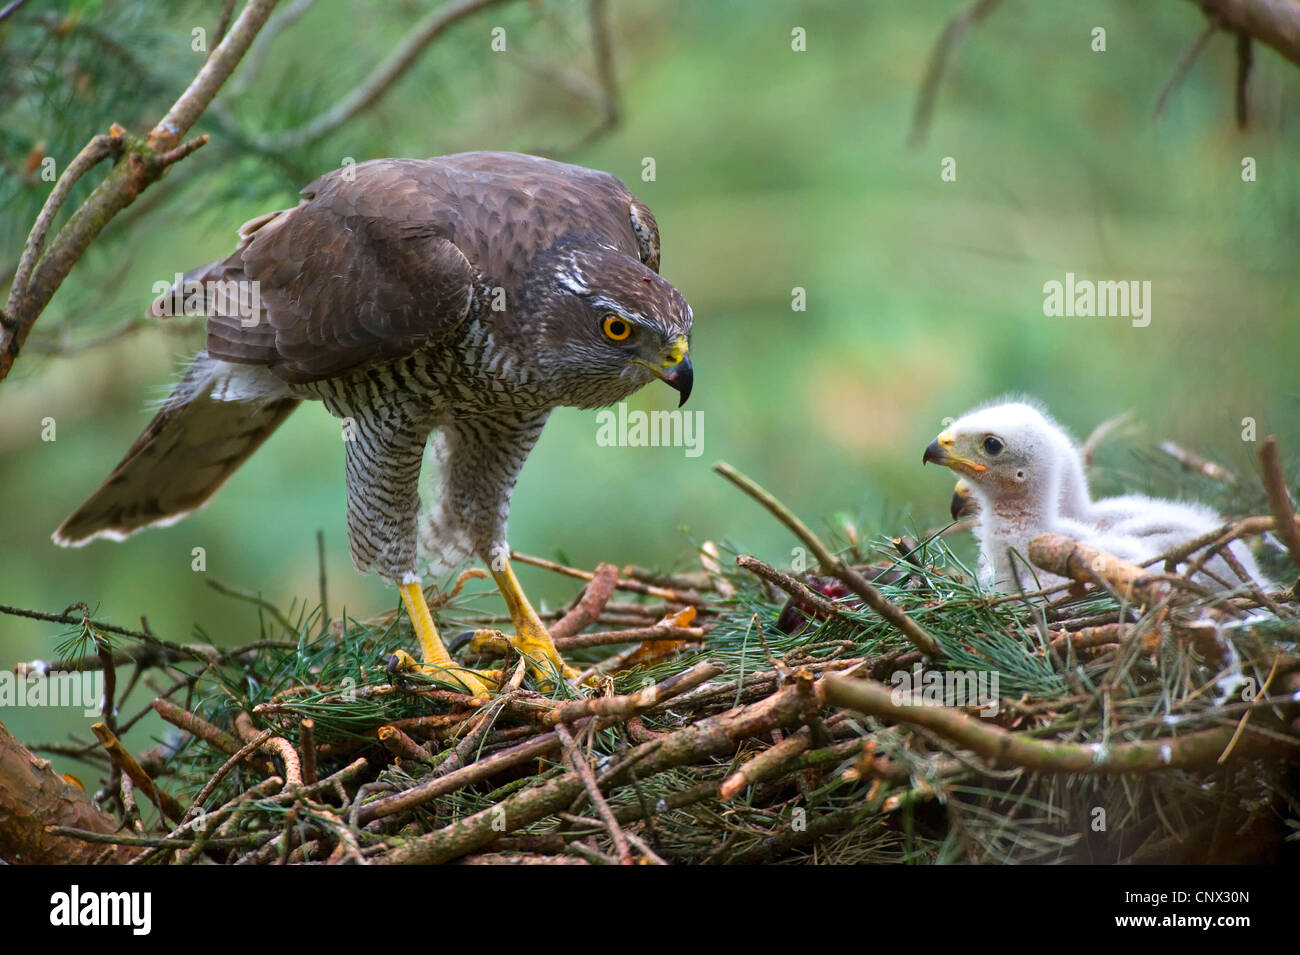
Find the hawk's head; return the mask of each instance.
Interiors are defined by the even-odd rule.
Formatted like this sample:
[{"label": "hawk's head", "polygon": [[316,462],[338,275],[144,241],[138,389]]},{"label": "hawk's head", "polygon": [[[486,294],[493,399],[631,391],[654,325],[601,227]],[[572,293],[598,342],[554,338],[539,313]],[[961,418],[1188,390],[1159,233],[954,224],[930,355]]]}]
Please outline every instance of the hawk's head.
[{"label": "hawk's head", "polygon": [[550,378],[569,388],[570,402],[581,407],[607,404],[620,400],[657,377],[680,393],[679,407],[690,397],[694,374],[688,349],[693,314],[679,291],[637,259],[610,248],[591,244],[575,244],[558,247],[541,256],[529,275],[524,298],[525,309],[539,321],[541,360]]}]

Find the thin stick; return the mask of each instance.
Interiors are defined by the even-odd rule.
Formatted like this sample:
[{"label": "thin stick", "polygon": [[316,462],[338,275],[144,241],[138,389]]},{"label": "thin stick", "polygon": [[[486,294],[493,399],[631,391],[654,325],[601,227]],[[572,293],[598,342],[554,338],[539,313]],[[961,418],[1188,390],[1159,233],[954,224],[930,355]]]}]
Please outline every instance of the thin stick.
[{"label": "thin stick", "polygon": [[705,628],[695,627],[651,627],[586,633],[568,637],[559,638],[554,641],[558,651],[625,643],[667,641],[702,640],[706,633]]},{"label": "thin stick", "polygon": [[597,783],[590,766],[579,750],[573,736],[563,723],[556,726],[556,732],[568,757],[571,764],[581,780],[586,791],[588,798],[596,809],[615,846],[620,865],[632,865],[631,851],[627,838],[614,816]]},{"label": "thin stick", "polygon": [[919,146],[925,142],[930,127],[934,103],[947,66],[954,57],[971,26],[983,19],[995,9],[1000,0],[977,0],[958,11],[947,23],[932,51],[914,110],[912,126],[908,141],[910,146]]},{"label": "thin stick", "polygon": [[49,229],[75,185],[87,172],[104,159],[121,152],[125,130],[115,125],[111,132],[93,137],[64,170],[46,200],[28,236],[12,281],[9,297],[9,309],[16,307],[24,297],[33,272],[44,248]]},{"label": "thin stick", "polygon": [[618,581],[618,568],[612,564],[602,563],[597,568],[577,604],[554,624],[548,628],[553,639],[568,637],[578,633],[597,620],[611,597]]},{"label": "thin stick", "polygon": [[1278,535],[1283,540],[1296,567],[1300,570],[1300,529],[1297,525],[1295,510],[1290,499],[1275,438],[1269,435],[1262,444],[1259,453],[1263,482]]},{"label": "thin stick", "polygon": [[795,599],[826,616],[854,625],[859,623],[844,614],[837,604],[812,590],[804,584],[793,577],[783,573],[753,557],[741,554],[736,559],[737,565],[779,588]]},{"label": "thin stick", "polygon": [[251,603],[267,611],[288,634],[297,637],[299,632],[290,622],[280,609],[260,595],[229,586],[214,578],[208,577],[206,581],[207,585],[221,594]]},{"label": "thin stick", "polygon": [[755,482],[724,462],[718,462],[713,469],[761,504],[799,538],[815,556],[824,572],[839,578],[873,610],[902,633],[918,649],[929,656],[943,656],[937,641],[899,607],[886,599],[874,586],[844,561],[836,557],[806,525],[776,498]]},{"label": "thin stick", "polygon": [[318,561],[318,578],[320,609],[322,621],[321,632],[326,632],[330,626],[331,620],[328,608],[326,562],[324,536],[323,531],[318,530],[316,534]]},{"label": "thin stick", "polygon": [[1160,119],[1173,93],[1181,83],[1189,69],[1218,28],[1214,22],[1209,22],[1193,43],[1182,55],[1177,62],[1157,101],[1153,114],[1153,119]]},{"label": "thin stick", "polygon": [[1195,768],[1214,764],[1233,734],[1231,729],[1217,728],[1181,736],[1106,745],[1066,743],[1033,738],[1026,734],[1008,731],[983,719],[971,717],[955,708],[925,705],[898,705],[891,701],[892,688],[876,682],[829,675],[823,679],[825,700],[881,719],[912,724],[927,729],[972,750],[995,764],[1014,765],[1037,771],[1061,773],[1112,774]]},{"label": "thin stick", "polygon": [[227,759],[194,799],[186,810],[182,818],[187,821],[196,816],[201,812],[203,804],[224,777],[237,765],[261,747],[264,742],[271,737],[272,731],[266,730],[255,737]]},{"label": "thin stick", "polygon": [[317,749],[314,737],[314,721],[309,718],[305,718],[300,721],[299,728],[299,745],[303,779],[305,786],[317,782]]},{"label": "thin stick", "polygon": [[259,148],[269,151],[292,151],[314,142],[334,131],[381,98],[410,67],[429,44],[457,21],[481,9],[503,1],[499,0],[455,0],[432,10],[408,31],[403,42],[356,87],[330,109],[295,128],[257,139]]},{"label": "thin stick", "polygon": [[[707,602],[697,594],[689,591],[681,591],[647,584],[637,580],[620,578],[614,587],[619,590],[657,597],[676,604],[690,604],[702,608]],[[511,560],[549,570],[578,579],[589,581],[593,579],[594,574],[541,558],[511,550]]]},{"label": "thin stick", "polygon": [[156,786],[153,780],[144,770],[105,723],[97,722],[90,728],[120,771],[131,777],[132,781],[168,819],[178,823],[183,817],[183,812],[179,804],[170,794]]},{"label": "thin stick", "polygon": [[1238,482],[1236,475],[1222,466],[1183,448],[1172,441],[1165,441],[1160,446],[1160,450],[1174,459],[1186,471],[1199,474],[1208,478],[1227,485],[1235,486]]}]

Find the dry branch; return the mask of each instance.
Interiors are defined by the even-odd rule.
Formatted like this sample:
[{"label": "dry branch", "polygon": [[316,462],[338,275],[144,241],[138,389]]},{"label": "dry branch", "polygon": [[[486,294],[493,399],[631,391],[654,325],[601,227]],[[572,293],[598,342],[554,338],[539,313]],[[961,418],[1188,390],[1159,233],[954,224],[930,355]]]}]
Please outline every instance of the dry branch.
[{"label": "dry branch", "polygon": [[762,505],[798,537],[810,550],[824,573],[837,577],[864,601],[868,606],[902,633],[919,651],[932,656],[941,656],[941,651],[935,639],[900,608],[883,597],[879,590],[843,560],[835,556],[826,546],[800,519],[775,497],[751,479],[724,462],[718,462],[713,469]]},{"label": "dry branch", "polygon": [[[1174,769],[1190,769],[1212,765],[1233,738],[1234,728],[1217,728],[1190,733],[1184,736],[1105,745],[1100,743],[1078,744],[1036,739],[1026,734],[1010,732],[952,707],[903,705],[892,702],[892,688],[879,683],[830,675],[824,678],[826,701],[891,722],[902,722],[923,727],[976,752],[996,766],[1015,766],[1043,772],[1099,774],[1135,773]],[[1273,747],[1273,741],[1262,735],[1244,737],[1238,750]]]},{"label": "dry branch", "polygon": [[[229,32],[212,52],[191,83],[159,123],[142,140],[115,126],[108,137],[96,137],[63,173],[27,239],[22,258],[31,272],[28,279],[21,263],[0,318],[0,381],[9,373],[32,328],[54,294],[103,228],[173,165],[207,141],[206,135],[183,145],[182,140],[228,78],[269,16],[277,0],[250,0]],[[111,154],[125,154],[59,231],[42,254],[45,237],[53,219],[76,180],[101,159]]]},{"label": "dry branch", "polygon": [[1137,565],[1063,535],[1050,533],[1039,535],[1030,542],[1028,556],[1033,564],[1048,572],[1083,583],[1099,585],[1116,594],[1123,600],[1144,605],[1156,605],[1168,596],[1171,588],[1167,580]]},{"label": "dry branch", "polygon": [[1278,535],[1284,542],[1295,566],[1300,570],[1300,527],[1297,523],[1297,515],[1288,493],[1275,438],[1271,435],[1262,443],[1259,453],[1265,488]]},{"label": "dry branch", "polygon": [[381,98],[410,68],[429,44],[456,22],[484,8],[500,3],[505,0],[455,0],[432,10],[410,30],[404,41],[357,86],[326,112],[293,129],[252,138],[260,152],[292,151],[314,142],[334,131]]},{"label": "dry branch", "polygon": [[[68,782],[51,768],[49,761],[40,758],[16,741],[0,723],[0,859],[13,864],[90,864],[103,852],[99,847],[52,832],[49,827],[64,827],[110,835],[119,829],[119,822],[96,806],[85,792]],[[124,863],[137,855],[139,851],[118,845],[111,850],[107,862]]]}]

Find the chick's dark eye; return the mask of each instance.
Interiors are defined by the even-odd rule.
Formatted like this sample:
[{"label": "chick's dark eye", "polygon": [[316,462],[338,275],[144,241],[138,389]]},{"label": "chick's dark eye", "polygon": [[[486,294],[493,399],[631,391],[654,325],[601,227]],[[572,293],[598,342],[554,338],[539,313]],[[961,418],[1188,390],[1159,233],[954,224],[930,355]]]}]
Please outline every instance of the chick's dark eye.
[{"label": "chick's dark eye", "polygon": [[985,438],[983,443],[983,447],[986,453],[991,456],[997,456],[1003,449],[1004,445],[997,437],[990,436]]},{"label": "chick's dark eye", "polygon": [[630,337],[632,329],[628,322],[616,314],[606,314],[602,321],[602,328],[606,337],[612,341],[621,342]]}]

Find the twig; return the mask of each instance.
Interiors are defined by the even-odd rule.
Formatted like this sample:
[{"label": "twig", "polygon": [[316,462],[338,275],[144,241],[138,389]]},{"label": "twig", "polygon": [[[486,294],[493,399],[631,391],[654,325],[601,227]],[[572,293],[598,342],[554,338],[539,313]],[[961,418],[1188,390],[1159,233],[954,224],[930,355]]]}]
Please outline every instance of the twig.
[{"label": "twig", "polygon": [[118,155],[122,150],[125,131],[115,125],[111,133],[94,136],[65,169],[47,198],[28,236],[12,281],[6,313],[23,299],[34,270],[45,246],[45,241],[54,220],[74,187],[83,175],[105,158]]},{"label": "twig", "polygon": [[1222,466],[1185,449],[1171,441],[1165,441],[1160,446],[1160,450],[1174,459],[1186,471],[1198,474],[1226,485],[1235,486],[1238,482],[1236,475]]},{"label": "twig", "polygon": [[[358,815],[358,823],[363,826],[376,819],[420,806],[437,797],[490,777],[501,770],[547,755],[560,747],[561,743],[557,734],[552,731],[535,737],[513,747],[438,777],[427,780],[400,793],[378,799],[362,807]],[[704,663],[631,697],[635,700],[655,696],[658,703],[707,679],[716,668],[710,664]],[[586,725],[586,718],[573,720],[581,715],[584,704],[594,710],[619,710],[626,706],[627,697],[614,697],[612,702],[597,700],[578,701],[575,709],[569,709],[565,718],[575,731]],[[565,712],[563,708],[554,712]]]},{"label": "twig", "polygon": [[971,26],[979,22],[992,12],[1000,0],[977,0],[959,11],[947,23],[932,51],[925,75],[914,110],[912,128],[907,142],[912,146],[924,145],[930,128],[934,104],[941,81],[949,63],[955,55]]},{"label": "twig", "polygon": [[612,564],[602,563],[597,568],[578,603],[554,624],[548,628],[553,639],[569,637],[580,632],[598,619],[613,593],[618,580],[618,568]]},{"label": "twig", "polygon": [[314,721],[309,718],[305,718],[300,721],[299,728],[299,745],[303,779],[305,786],[317,782],[317,749],[314,734]]},{"label": "twig", "polygon": [[1270,435],[1261,445],[1259,453],[1263,482],[1278,535],[1286,545],[1294,565],[1300,570],[1300,529],[1297,525],[1297,516],[1288,492],[1275,438]]},{"label": "twig", "polygon": [[6,20],[28,2],[28,0],[13,0],[0,11],[0,22]]},{"label": "twig", "polygon": [[380,742],[388,751],[401,758],[421,762],[427,762],[432,758],[431,753],[396,726],[386,725],[377,729],[377,736]]},{"label": "twig", "polygon": [[[37,259],[42,234],[33,234],[23,254],[30,262],[30,279],[19,270],[4,308],[0,313],[0,381],[8,375],[32,327],[68,274],[108,222],[162,176],[170,166],[207,141],[203,136],[183,146],[181,141],[228,78],[269,15],[277,0],[249,0],[230,32],[213,51],[190,84],[143,142],[115,127],[106,140],[96,137],[79,156],[85,156],[83,172],[110,151],[121,149],[126,154],[76,210]],[[58,204],[47,202],[52,214],[38,218],[36,231],[47,229]],[[68,174],[67,169],[54,189],[57,193]],[[62,190],[71,190],[72,179]]]},{"label": "twig", "polygon": [[143,769],[135,759],[122,745],[120,741],[104,722],[97,722],[90,728],[120,771],[130,776],[133,782],[167,818],[175,822],[181,821],[184,814],[179,804],[170,794],[156,786],[153,780]]},{"label": "twig", "polygon": [[779,588],[795,599],[822,614],[855,626],[858,622],[845,615],[839,606],[827,598],[813,591],[803,583],[792,577],[751,556],[741,554],[736,559],[737,565]]},{"label": "twig", "polygon": [[582,782],[588,798],[597,811],[614,844],[620,865],[632,865],[631,850],[626,836],[614,816],[597,783],[590,766],[579,750],[573,736],[564,724],[558,724],[556,728],[556,732],[572,766]]},{"label": "twig", "polygon": [[1248,87],[1253,58],[1252,41],[1250,34],[1244,31],[1237,31],[1235,49],[1236,59],[1235,90],[1235,115],[1237,128],[1244,131],[1248,124]]},{"label": "twig", "polygon": [[318,565],[318,580],[321,622],[321,634],[325,633],[330,626],[331,618],[328,607],[326,562],[324,536],[323,531],[318,530],[316,534]]},{"label": "twig", "polygon": [[892,689],[884,684],[829,675],[823,679],[825,700],[884,720],[907,723],[927,729],[968,748],[997,765],[1012,765],[1042,772],[1098,774],[1138,773],[1172,769],[1190,769],[1214,764],[1233,734],[1231,729],[1217,728],[1176,737],[1110,744],[1078,744],[1036,739],[1024,733],[1015,733],[951,707],[895,704],[891,700]]},{"label": "twig", "polygon": [[[309,11],[316,0],[294,0],[289,5],[278,11],[270,18],[245,58],[244,67],[230,84],[229,93],[237,96],[250,89],[262,66],[275,38]],[[224,100],[217,105],[224,105]]]},{"label": "twig", "polygon": [[1028,558],[1035,566],[1054,574],[1084,583],[1097,584],[1118,595],[1121,600],[1154,606],[1169,596],[1171,582],[1162,575],[1150,573],[1143,568],[1061,534],[1047,533],[1036,537],[1029,543]]},{"label": "twig", "polygon": [[1170,77],[1158,98],[1153,114],[1153,119],[1160,119],[1173,93],[1181,83],[1193,63],[1216,31],[1217,27],[1214,23],[1209,22],[1188,50],[1184,52],[1176,64]]},{"label": "twig", "polygon": [[569,702],[542,715],[542,725],[553,726],[562,723],[572,723],[580,718],[589,716],[610,717],[626,717],[645,711],[704,683],[723,672],[722,668],[707,661],[702,661],[689,668],[637,693],[616,696],[591,698]]},{"label": "twig", "polygon": [[[303,786],[301,766],[297,753],[289,742],[281,737],[273,735],[261,742],[259,747],[262,752],[279,757],[284,766],[285,789],[293,789]],[[246,743],[259,734],[253,725],[251,718],[247,712],[239,712],[233,720],[235,729]]]},{"label": "twig", "polygon": [[942,652],[937,642],[920,625],[896,605],[889,601],[867,580],[844,561],[834,556],[812,531],[776,498],[752,480],[724,462],[719,462],[713,467],[716,471],[762,505],[798,537],[815,556],[823,572],[839,578],[873,610],[902,633],[918,649],[930,656],[941,656]]},{"label": "twig", "polygon": [[[657,597],[676,604],[689,604],[699,607],[706,606],[706,601],[694,592],[673,589],[652,585],[636,580],[620,578],[614,587],[618,590]],[[549,570],[578,579],[589,581],[593,578],[594,574],[541,558],[511,550],[511,560]]]},{"label": "twig", "polygon": [[787,736],[784,740],[761,751],[728,777],[719,788],[719,797],[725,802],[735,798],[751,785],[780,773],[789,762],[803,753],[812,745],[812,735],[808,727]]},{"label": "twig", "polygon": [[596,107],[600,115],[595,125],[575,141],[563,146],[538,147],[532,151],[545,155],[562,156],[582,150],[616,126],[620,119],[620,104],[613,64],[614,58],[608,25],[606,0],[589,0],[589,17],[596,81],[594,88],[587,88],[586,84],[575,82],[563,71],[554,71],[552,76],[569,89],[584,97]]},{"label": "twig", "polygon": [[337,129],[380,99],[413,64],[428,45],[453,24],[467,16],[504,0],[453,0],[432,10],[408,32],[404,41],[357,86],[330,109],[305,123],[291,129],[254,138],[259,148],[266,151],[292,151],[317,141]]},{"label": "twig", "polygon": [[202,812],[202,805],[220,782],[234,767],[257,751],[272,735],[272,731],[264,730],[230,756],[204,786],[185,811],[182,819],[189,820]]},{"label": "twig", "polygon": [[157,698],[150,705],[163,719],[229,755],[240,753],[243,746],[233,736],[168,700]]},{"label": "twig", "polygon": [[229,586],[214,578],[209,577],[206,581],[207,585],[219,593],[253,604],[267,611],[286,632],[295,637],[299,636],[297,630],[278,607],[260,595]]},{"label": "twig", "polygon": [[560,651],[625,643],[667,641],[702,640],[707,632],[703,627],[664,627],[652,626],[632,629],[577,634],[575,636],[559,638],[554,641],[556,649]]},{"label": "twig", "polygon": [[1081,451],[1084,460],[1085,466],[1091,466],[1097,449],[1113,434],[1126,427],[1131,421],[1133,417],[1133,411],[1126,411],[1104,420],[1095,427],[1082,444]]},{"label": "twig", "polygon": [[[103,833],[63,826],[49,826],[46,831],[51,834],[75,839],[87,842],[132,847],[175,848],[188,848],[192,842],[186,839],[144,835],[140,836],[121,833]],[[214,839],[208,840],[207,845],[211,848],[241,848],[256,844],[263,838],[263,834],[257,833],[244,836]]]},{"label": "twig", "polygon": [[[512,831],[553,813],[565,810],[583,789],[583,784],[576,774],[569,773],[510,796],[496,805],[458,820],[447,826],[411,840],[379,857],[377,861],[386,864],[433,864],[445,862],[479,848],[501,835],[499,820],[505,819],[505,831]],[[800,718],[801,702],[792,687],[749,706],[705,719],[642,746],[655,746],[656,750],[639,764],[638,774],[644,776],[720,754],[734,748],[739,740],[797,723]]]}]

